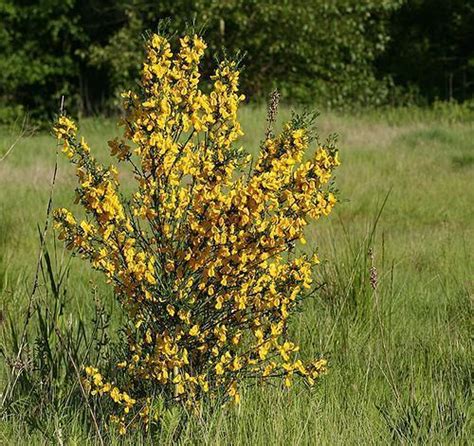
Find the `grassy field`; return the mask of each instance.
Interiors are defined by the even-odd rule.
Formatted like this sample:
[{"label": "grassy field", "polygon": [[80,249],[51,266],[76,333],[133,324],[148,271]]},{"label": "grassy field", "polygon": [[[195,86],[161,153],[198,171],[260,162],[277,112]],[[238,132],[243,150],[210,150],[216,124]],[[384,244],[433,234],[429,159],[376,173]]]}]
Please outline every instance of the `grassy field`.
[{"label": "grassy field", "polygon": [[[342,201],[329,219],[316,223],[308,232],[308,242],[324,260],[315,277],[324,285],[315,299],[306,302],[302,312],[293,317],[292,328],[306,356],[322,354],[329,359],[330,371],[313,392],[299,385],[289,392],[279,387],[245,389],[239,408],[207,408],[201,418],[191,418],[179,437],[180,444],[238,445],[389,444],[468,444],[473,437],[471,400],[472,370],[472,311],[474,236],[474,120],[457,115],[418,110],[389,110],[385,112],[370,112],[362,117],[327,113],[318,118],[319,134],[339,133],[342,163],[336,179]],[[44,221],[54,160],[55,142],[47,132],[22,139],[4,161],[0,162],[0,297],[2,342],[8,339],[6,319],[19,324],[26,309],[28,290],[31,289],[39,244],[37,225]],[[41,424],[43,432],[29,429],[17,416],[0,419],[0,444],[93,444],[93,439],[83,426],[87,423],[73,410],[59,408]],[[92,310],[91,279],[108,305],[112,306],[110,293],[82,261],[73,258],[68,281],[68,303],[63,318],[89,318]],[[119,132],[112,121],[97,118],[82,121],[79,129],[102,160],[107,158],[105,141]],[[255,149],[264,134],[265,110],[247,107],[241,112],[244,131],[243,146]],[[53,205],[71,205],[75,176],[64,159],[60,160]],[[179,414],[169,413],[156,444],[172,443]],[[379,283],[376,293],[369,284],[369,247],[373,252]],[[9,128],[0,130],[0,151],[9,145],[17,134]],[[131,438],[129,444],[151,443],[150,439]],[[289,117],[289,110],[283,110],[279,118]],[[3,364],[0,378],[6,379]]]}]

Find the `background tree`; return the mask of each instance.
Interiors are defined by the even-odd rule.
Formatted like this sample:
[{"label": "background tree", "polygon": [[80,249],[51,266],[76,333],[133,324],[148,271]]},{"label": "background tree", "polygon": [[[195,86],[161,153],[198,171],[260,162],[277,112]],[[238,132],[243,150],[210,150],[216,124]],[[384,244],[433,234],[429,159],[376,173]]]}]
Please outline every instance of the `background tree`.
[{"label": "background tree", "polygon": [[474,90],[474,3],[462,0],[410,0],[393,16],[390,24],[391,38],[387,51],[379,60],[378,64],[383,74],[392,76],[395,84],[405,89],[411,88],[426,101],[451,99],[464,100],[472,98]]},{"label": "background tree", "polygon": [[[399,104],[409,97],[419,103],[428,103],[437,98],[464,100],[471,98],[473,93],[474,55],[471,44],[474,38],[474,4],[460,0],[265,0],[103,0],[0,0],[0,121],[7,121],[26,111],[34,118],[49,119],[62,94],[67,95],[69,111],[81,114],[117,112],[119,103],[119,92],[136,84],[143,52],[143,40],[136,37],[157,30],[158,24],[167,21],[170,32],[180,32],[188,26],[204,27],[211,54],[227,54],[234,56],[240,50],[243,57],[242,91],[257,101],[277,86],[286,101],[307,102],[320,107],[353,107],[386,104],[396,98]],[[209,74],[214,62],[209,56],[202,61],[202,73]]]}]

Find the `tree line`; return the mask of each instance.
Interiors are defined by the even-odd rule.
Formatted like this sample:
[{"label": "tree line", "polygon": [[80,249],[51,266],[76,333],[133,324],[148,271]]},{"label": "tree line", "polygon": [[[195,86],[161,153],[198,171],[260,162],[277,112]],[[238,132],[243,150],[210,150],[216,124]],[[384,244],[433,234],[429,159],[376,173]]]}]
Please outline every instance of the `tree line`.
[{"label": "tree line", "polygon": [[203,32],[210,47],[203,65],[203,74],[209,73],[215,57],[237,56],[242,59],[242,90],[251,99],[263,98],[274,88],[278,88],[286,101],[309,102],[321,107],[353,107],[412,102],[427,103],[437,99],[469,100],[474,90],[474,3],[463,0],[125,0],[0,0],[0,121],[8,121],[25,112],[35,119],[46,119],[56,110],[60,96],[67,96],[69,109],[77,114],[110,113],[116,110],[122,90],[134,86],[138,81],[145,33],[166,25],[170,34],[191,27]]}]

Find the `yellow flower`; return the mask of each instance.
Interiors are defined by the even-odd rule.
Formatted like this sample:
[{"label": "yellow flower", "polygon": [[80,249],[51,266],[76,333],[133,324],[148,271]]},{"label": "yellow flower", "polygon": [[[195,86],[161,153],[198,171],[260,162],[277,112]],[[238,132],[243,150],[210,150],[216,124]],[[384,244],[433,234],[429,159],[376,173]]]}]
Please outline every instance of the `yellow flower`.
[{"label": "yellow flower", "polygon": [[224,368],[222,363],[220,362],[216,364],[215,369],[217,375],[221,375],[224,374]]},{"label": "yellow flower", "polygon": [[110,392],[110,396],[114,402],[119,403],[121,402],[121,398],[122,396],[120,393],[118,388],[114,386]]},{"label": "yellow flower", "polygon": [[199,327],[197,324],[195,325],[190,329],[189,334],[191,336],[197,336],[199,333]]}]

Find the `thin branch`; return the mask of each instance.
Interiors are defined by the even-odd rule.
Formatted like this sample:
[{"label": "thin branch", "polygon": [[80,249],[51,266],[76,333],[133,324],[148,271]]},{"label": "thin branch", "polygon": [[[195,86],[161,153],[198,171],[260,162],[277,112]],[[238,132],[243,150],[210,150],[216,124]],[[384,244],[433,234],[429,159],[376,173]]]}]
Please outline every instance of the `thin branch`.
[{"label": "thin branch", "polygon": [[22,124],[20,133],[14,141],[10,146],[0,158],[0,162],[4,161],[7,157],[13,150],[20,140],[24,138],[27,134],[27,132],[29,137],[32,133],[33,133],[34,129],[30,129],[28,132],[27,125],[27,118],[25,115],[25,117]]}]

